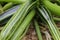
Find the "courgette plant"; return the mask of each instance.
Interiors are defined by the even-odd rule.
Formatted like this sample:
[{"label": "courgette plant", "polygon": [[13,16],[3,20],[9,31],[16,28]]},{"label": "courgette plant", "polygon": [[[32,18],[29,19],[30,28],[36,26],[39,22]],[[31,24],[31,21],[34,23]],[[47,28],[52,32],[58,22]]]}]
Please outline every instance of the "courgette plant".
[{"label": "courgette plant", "polygon": [[43,6],[39,7],[41,8],[37,7],[39,11],[40,16],[41,16],[44,21],[48,26],[48,28],[54,40],[60,40],[60,33],[58,29],[53,20],[50,12],[48,10],[47,12],[47,8],[46,10]]},{"label": "courgette plant", "polygon": [[[27,27],[34,16],[35,14],[35,10],[32,10],[26,17],[22,23],[16,31],[11,38],[11,40],[18,40],[26,27]],[[28,21],[27,22],[27,20],[28,20]]]},{"label": "courgette plant", "polygon": [[49,9],[54,15],[60,16],[60,12],[59,9],[60,11],[60,6],[56,4],[54,4],[51,2],[47,0],[43,0],[45,1],[42,1],[43,5]]},{"label": "courgette plant", "polygon": [[[28,30],[29,26],[32,19],[34,20],[34,27],[35,27],[37,35],[38,36],[39,40],[44,40],[42,39],[42,36],[40,31],[38,22],[36,21],[37,19],[34,16],[38,16],[39,17],[40,15],[41,21],[43,21],[43,23],[45,23],[47,25],[48,29],[49,29],[50,33],[52,35],[52,37],[54,40],[60,40],[60,32],[59,32],[59,29],[57,27],[56,24],[54,23],[53,18],[54,20],[60,21],[60,18],[52,17],[51,13],[54,13],[54,15],[60,16],[60,6],[59,5],[55,4],[53,2],[51,2],[51,0],[0,0],[1,5],[3,3],[3,5],[0,6],[0,9],[3,10],[3,13],[0,13],[0,22],[4,23],[2,21],[6,22],[4,24],[6,23],[6,25],[3,27],[3,29],[1,29],[2,31],[0,32],[0,40],[22,40],[23,37],[24,37],[25,34],[26,34],[27,30]],[[6,20],[10,20],[8,22],[7,21],[5,21],[5,18]],[[39,15],[35,15],[37,12]],[[35,18],[33,19],[33,17]],[[11,16],[11,19],[10,16]],[[55,3],[57,3],[55,2]],[[5,3],[7,3],[5,4]],[[15,6],[15,5],[17,5]],[[1,7],[1,6],[3,6]],[[35,10],[37,10],[35,11]],[[50,12],[52,12],[50,13]],[[56,0],[57,1],[57,0]],[[14,7],[13,6],[14,6]],[[11,7],[12,7],[12,8]],[[11,8],[11,9],[10,8]],[[2,12],[2,11],[1,12]],[[9,18],[10,18],[10,19]]]},{"label": "courgette plant", "polygon": [[17,24],[16,26],[15,24],[15,29],[13,33],[12,31],[12,33],[9,37],[9,38],[13,36],[12,35],[16,32],[15,31],[22,22],[24,19],[24,17],[28,14],[26,14],[30,7],[32,7],[32,4],[33,6],[36,2],[36,1],[32,3],[26,10],[26,12],[22,15],[22,19],[21,17],[19,21]]},{"label": "courgette plant", "polygon": [[[1,35],[1,40],[6,40],[10,39],[10,38],[16,30],[23,20],[27,14],[28,10],[31,6],[28,6],[31,4],[32,0],[28,0],[27,2],[21,5],[19,9],[12,17],[9,21],[5,26],[3,30],[2,31],[0,37]],[[27,10],[26,11],[26,9],[27,9]]]}]

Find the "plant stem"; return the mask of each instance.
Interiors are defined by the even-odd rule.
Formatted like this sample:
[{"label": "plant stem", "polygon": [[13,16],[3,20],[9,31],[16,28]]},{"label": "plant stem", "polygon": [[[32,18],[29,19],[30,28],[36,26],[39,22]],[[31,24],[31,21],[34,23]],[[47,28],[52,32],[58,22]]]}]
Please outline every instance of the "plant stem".
[{"label": "plant stem", "polygon": [[26,29],[25,29],[23,33],[19,39],[19,40],[23,40],[22,39],[25,35],[27,32],[29,28],[29,25],[31,24],[29,24]]},{"label": "plant stem", "polygon": [[[6,40],[9,39],[11,37],[11,34],[14,34],[12,33],[12,30],[16,30],[19,26],[20,23],[21,23],[21,19],[23,14],[26,16],[28,12],[28,10],[26,10],[28,8],[31,3],[32,0],[28,0],[27,2],[21,5],[20,6],[19,10],[13,15],[12,18],[8,21],[8,23],[5,25],[4,29],[2,30],[2,32],[1,32],[1,40]],[[27,12],[25,13],[25,11]],[[13,31],[14,33],[15,31]],[[8,37],[9,35],[10,37]],[[25,19],[23,18],[23,19]],[[7,33],[5,34],[5,33]],[[22,20],[23,21],[23,20]],[[20,21],[20,22],[19,21]],[[18,22],[19,22],[19,23]],[[17,24],[17,25],[16,24]],[[16,26],[15,25],[16,25]]]},{"label": "plant stem", "polygon": [[0,2],[8,2],[19,3],[24,3],[28,0],[0,0]]},{"label": "plant stem", "polygon": [[16,31],[12,37],[11,40],[18,40],[21,35],[22,34],[24,30],[31,21],[35,14],[35,10],[32,10],[26,17],[22,23]]},{"label": "plant stem", "polygon": [[[34,2],[30,5],[28,6],[24,12],[24,13],[17,23],[14,27],[14,30],[11,34],[8,39],[11,37],[12,37],[12,36],[15,32],[16,30],[21,24],[28,12],[28,10],[32,9],[34,6],[32,6],[36,4],[36,1]],[[31,9],[31,7],[32,7],[32,8]],[[13,30],[13,29],[12,28],[12,30]]]},{"label": "plant stem", "polygon": [[6,4],[3,8],[4,11],[12,7],[14,5],[12,4],[14,3],[10,2]]},{"label": "plant stem", "polygon": [[56,4],[54,4],[47,0],[43,0],[45,1],[42,1],[44,6],[48,8],[54,15],[60,16],[60,12],[59,9],[60,11],[60,6],[59,6]]},{"label": "plant stem", "polygon": [[39,40],[43,40],[42,37],[39,26],[36,20],[34,20],[35,29]]},{"label": "plant stem", "polygon": [[50,12],[46,10],[46,9],[42,7],[42,8],[43,9],[39,8],[38,9],[40,13],[40,15],[44,16],[42,17],[46,22],[46,23],[48,26],[48,28],[54,40],[60,40],[60,33],[58,29],[53,20],[51,14],[50,16]]},{"label": "plant stem", "polygon": [[56,17],[54,17],[52,18],[56,21],[60,21],[60,18]]},{"label": "plant stem", "polygon": [[0,15],[3,14],[4,10],[3,12],[2,5],[0,3]]},{"label": "plant stem", "polygon": [[0,22],[5,19],[9,17],[17,12],[20,6],[21,5],[16,5],[18,6],[15,6],[7,10],[1,15],[0,16]]}]

